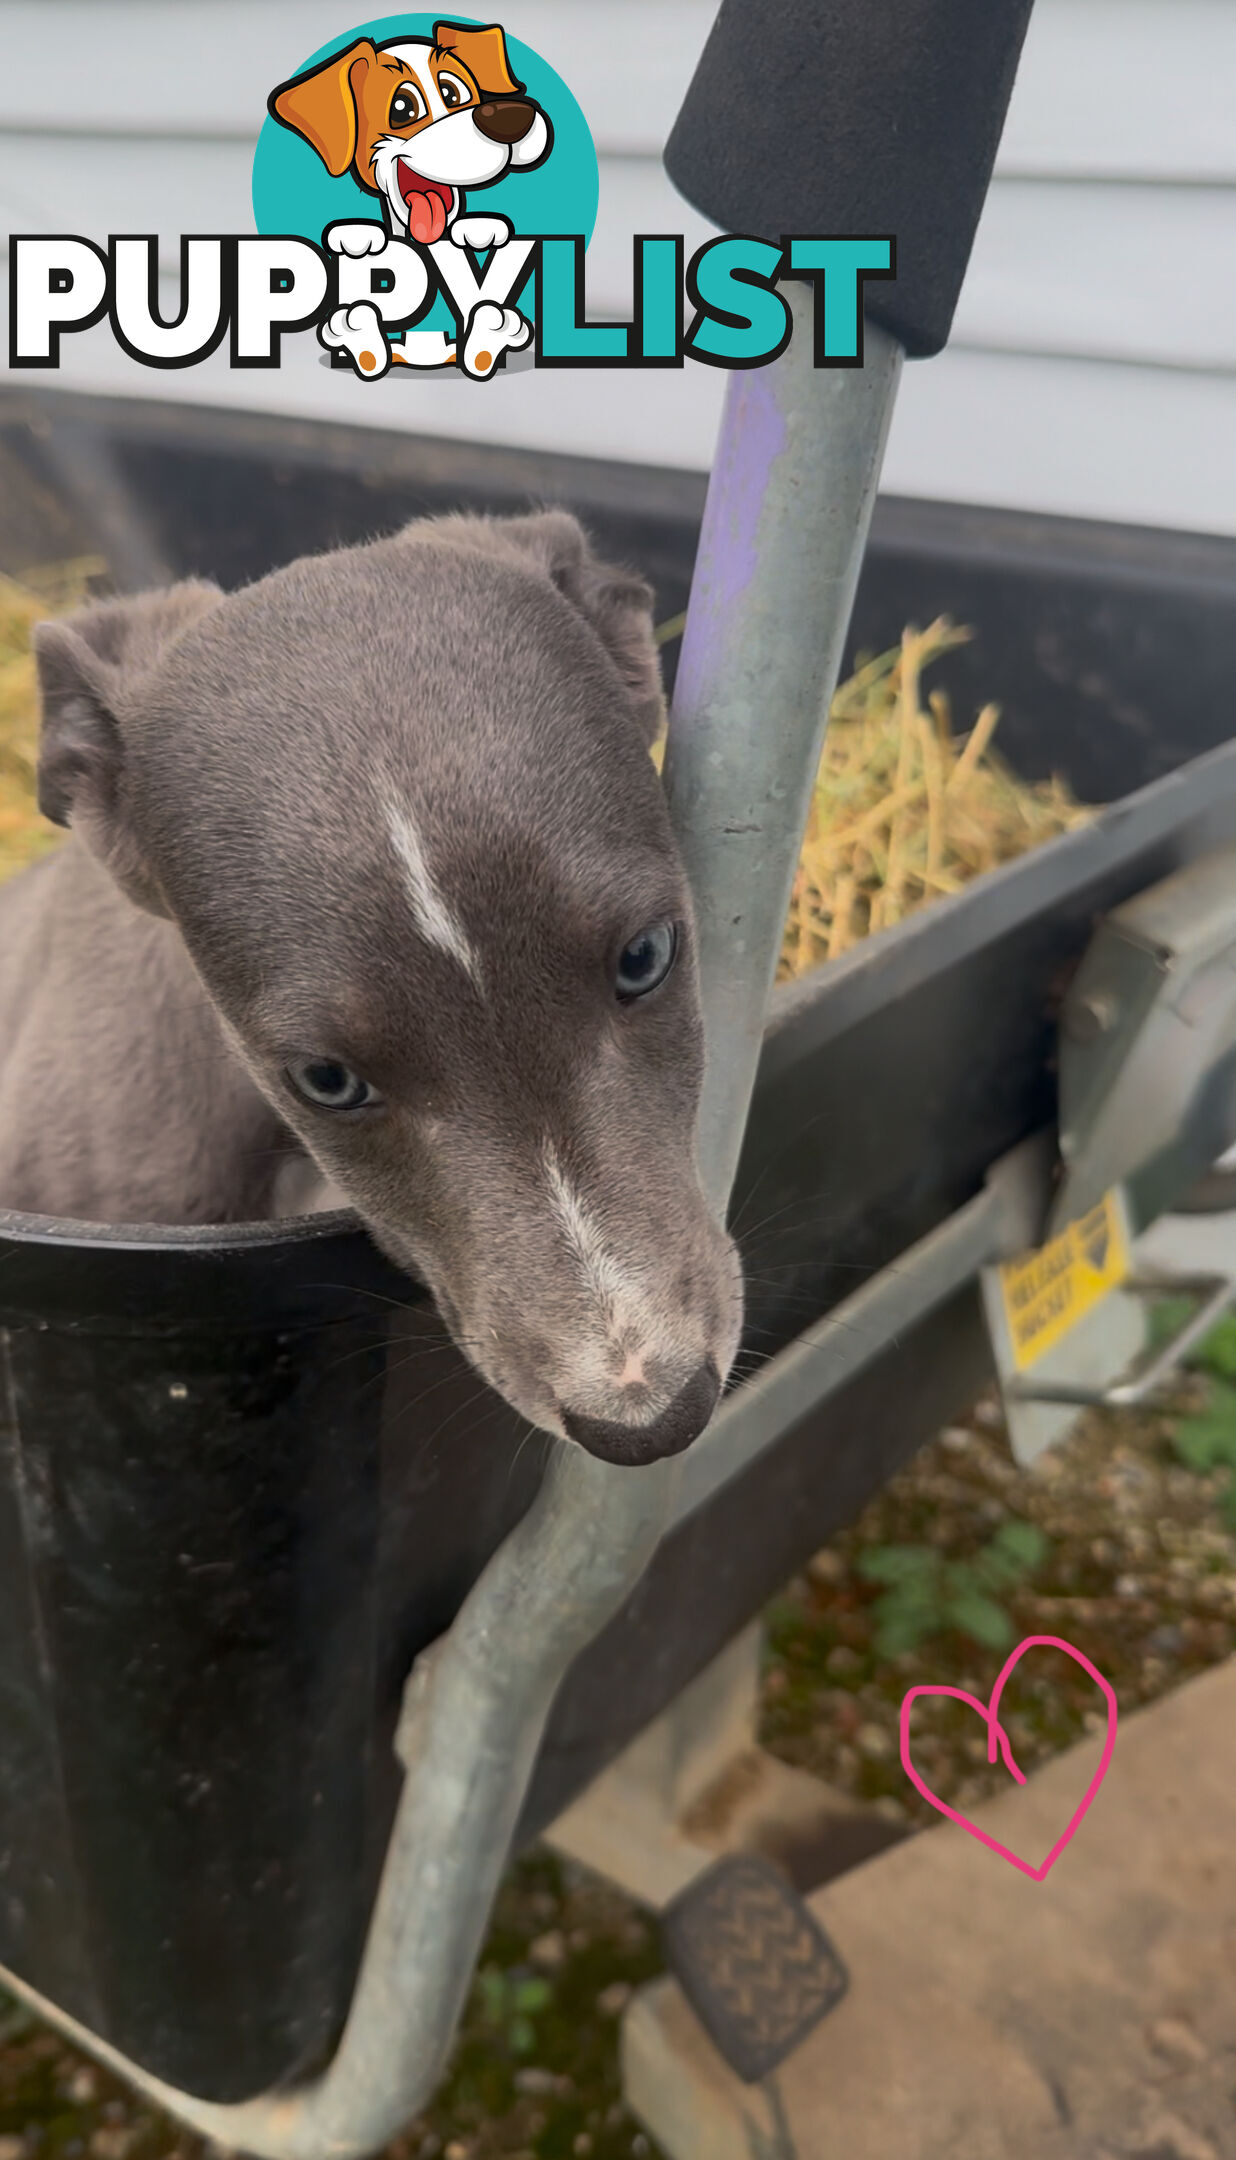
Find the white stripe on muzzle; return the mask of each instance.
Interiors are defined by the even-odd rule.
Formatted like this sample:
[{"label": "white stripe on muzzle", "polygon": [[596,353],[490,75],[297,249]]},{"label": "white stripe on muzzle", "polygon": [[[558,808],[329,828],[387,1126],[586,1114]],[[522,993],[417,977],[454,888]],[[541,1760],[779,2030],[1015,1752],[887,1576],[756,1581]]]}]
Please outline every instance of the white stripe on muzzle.
[{"label": "white stripe on muzzle", "polygon": [[603,1306],[610,1325],[616,1328],[646,1324],[647,1313],[641,1285],[627,1274],[608,1247],[598,1223],[565,1172],[552,1142],[544,1143],[544,1160],[553,1210],[587,1282]]}]

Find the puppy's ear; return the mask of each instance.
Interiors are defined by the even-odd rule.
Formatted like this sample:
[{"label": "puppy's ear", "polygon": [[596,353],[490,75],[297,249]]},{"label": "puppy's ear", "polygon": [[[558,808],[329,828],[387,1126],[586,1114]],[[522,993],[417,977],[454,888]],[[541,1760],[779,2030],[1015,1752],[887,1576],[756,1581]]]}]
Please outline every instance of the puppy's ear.
[{"label": "puppy's ear", "polygon": [[482,27],[438,21],[434,26],[434,43],[458,59],[469,72],[483,96],[513,96],[522,92],[526,86],[514,78],[509,65],[503,29],[498,24]]},{"label": "puppy's ear", "polygon": [[569,511],[548,510],[528,516],[501,521],[501,529],[521,551],[541,563],[552,581],[588,620],[613,660],[633,703],[637,725],[646,746],[651,746],[664,723],[665,703],[658,650],[654,638],[654,593],[639,574],[605,564],[597,558],[581,525]]},{"label": "puppy's ear", "polygon": [[314,69],[278,87],[267,100],[271,116],[310,143],[333,178],[346,173],[355,159],[358,141],[358,101],[365,78],[378,55],[370,39],[361,39]]},{"label": "puppy's ear", "polygon": [[37,624],[33,637],[42,708],[37,774],[38,804],[44,816],[60,826],[70,826],[135,904],[157,914],[166,912],[157,884],[145,863],[130,819],[122,716],[126,692],[180,633],[224,598],[217,585],[188,580],[168,590],[94,604],[66,618]]}]

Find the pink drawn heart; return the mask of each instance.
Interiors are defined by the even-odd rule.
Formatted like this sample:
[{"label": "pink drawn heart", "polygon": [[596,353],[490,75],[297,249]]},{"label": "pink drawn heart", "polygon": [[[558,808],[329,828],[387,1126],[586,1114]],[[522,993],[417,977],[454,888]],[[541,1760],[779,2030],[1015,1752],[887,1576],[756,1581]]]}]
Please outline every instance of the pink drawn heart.
[{"label": "pink drawn heart", "polygon": [[[963,1689],[942,1685],[917,1685],[908,1691],[902,1703],[900,1721],[900,1750],[902,1767],[918,1791],[929,1804],[1034,1880],[1042,1881],[1073,1837],[1106,1774],[1115,1743],[1117,1724],[1117,1702],[1113,1687],[1084,1654],[1058,1637],[1037,1634],[1022,1641],[1011,1653],[997,1677],[987,1706]],[[1039,1867],[1035,1868],[933,1793],[916,1770],[910,1755],[910,1719],[914,1701],[921,1696],[949,1696],[965,1702],[975,1710],[988,1726],[988,1762],[994,1763],[999,1745],[1007,1768],[1019,1784],[1027,1782],[1012,1756],[1010,1744],[997,1715],[1002,1691],[1013,1668],[1029,1649],[1045,1645],[1061,1650],[1081,1666],[1100,1688],[1107,1704],[1107,1736],[1101,1759],[1086,1791],[1063,1832]]]}]

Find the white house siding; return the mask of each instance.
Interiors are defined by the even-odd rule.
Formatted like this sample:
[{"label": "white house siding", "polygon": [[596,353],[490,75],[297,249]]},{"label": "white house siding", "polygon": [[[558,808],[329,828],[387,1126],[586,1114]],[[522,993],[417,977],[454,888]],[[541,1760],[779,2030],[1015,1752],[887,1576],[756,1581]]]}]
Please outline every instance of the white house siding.
[{"label": "white house siding", "polygon": [[[890,491],[1236,534],[1236,7],[1231,0],[1037,0],[993,185],[947,354],[907,368],[884,473]],[[269,87],[352,21],[335,0],[0,0],[0,230],[158,231],[171,252],[181,230],[246,230],[252,147]],[[155,378],[125,359],[103,329],[65,340],[59,382],[71,387],[261,407],[540,448],[699,468],[709,463],[725,379],[696,365],[677,373],[514,373],[484,385],[397,376],[369,386],[328,370],[311,337],[288,340],[280,372],[230,372],[222,359]],[[631,233],[683,229],[691,246],[709,230],[673,193],[658,154],[713,14],[713,0],[508,0],[500,19],[559,68],[589,116],[601,159],[601,215],[589,259],[589,308],[620,312],[629,294]]]}]

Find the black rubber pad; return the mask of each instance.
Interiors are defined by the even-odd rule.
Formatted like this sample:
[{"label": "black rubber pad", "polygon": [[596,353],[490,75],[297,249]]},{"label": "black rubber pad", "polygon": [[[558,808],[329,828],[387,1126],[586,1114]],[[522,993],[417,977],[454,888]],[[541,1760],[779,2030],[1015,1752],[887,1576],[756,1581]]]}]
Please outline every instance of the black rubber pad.
[{"label": "black rubber pad", "polygon": [[666,169],[683,196],[723,230],[779,241],[789,235],[890,237],[896,240],[896,277],[865,284],[866,315],[896,336],[912,357],[937,353],[947,340],[995,157],[1033,0],[724,0],[664,153]]},{"label": "black rubber pad", "polygon": [[837,1951],[780,1868],[759,1855],[727,1857],[692,1883],[662,1915],[662,1936],[668,1963],[710,2039],[736,2074],[747,2083],[757,2083],[777,2067],[848,1991],[848,1975]]}]

